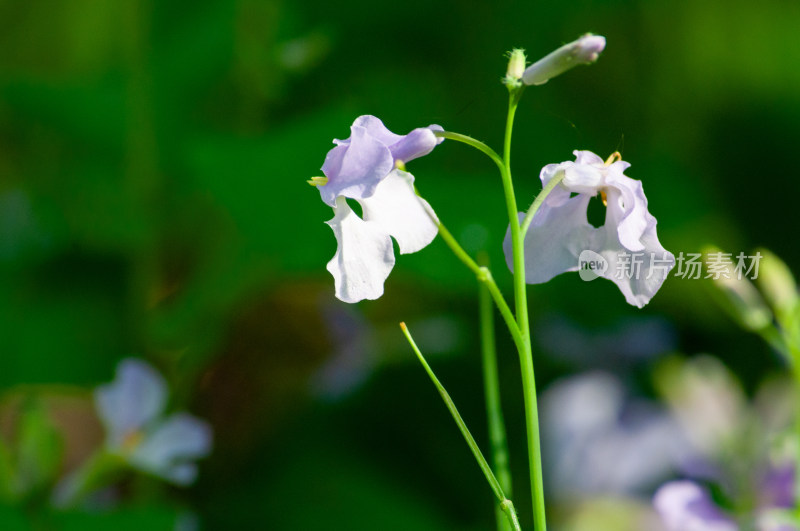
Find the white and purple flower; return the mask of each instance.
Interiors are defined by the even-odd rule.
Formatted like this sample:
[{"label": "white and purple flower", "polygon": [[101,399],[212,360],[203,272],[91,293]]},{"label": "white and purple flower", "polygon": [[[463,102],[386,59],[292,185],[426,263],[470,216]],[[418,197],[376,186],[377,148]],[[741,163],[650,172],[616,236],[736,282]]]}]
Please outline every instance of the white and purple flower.
[{"label": "white and purple flower", "polygon": [[187,485],[193,482],[197,475],[197,467],[193,461],[209,454],[211,450],[212,438],[211,428],[207,423],[186,413],[176,413],[165,418],[164,413],[167,402],[167,386],[161,375],[145,362],[135,359],[126,359],[119,364],[114,382],[96,389],[94,399],[98,414],[106,430],[106,450],[110,453],[119,456],[133,468],[160,477],[177,485]]},{"label": "white and purple flower", "polygon": [[[437,125],[416,129],[403,136],[392,133],[375,116],[360,116],[351,127],[351,136],[345,140],[333,140],[336,145],[328,154],[322,167],[325,178],[314,178],[311,183],[318,186],[323,201],[334,209],[334,218],[326,222],[332,229],[339,244],[336,253],[326,268],[334,276],[336,297],[343,301],[353,303],[365,299],[378,299],[383,293],[383,285],[395,263],[391,237],[397,241],[401,254],[416,252],[428,245],[438,233],[438,221],[430,205],[415,193],[413,175],[403,170],[406,162],[430,153],[443,139],[435,136],[434,132],[443,130]],[[347,202],[347,197],[356,200],[363,210],[363,219],[356,214]]]},{"label": "white and purple flower", "polygon": [[[579,258],[582,252],[591,251],[603,259],[608,266],[597,275],[613,281],[623,293],[628,303],[640,308],[647,304],[661,286],[675,262],[674,256],[661,245],[656,234],[656,219],[649,213],[641,182],[627,177],[623,172],[631,165],[613,156],[606,162],[592,152],[575,150],[576,160],[544,166],[539,177],[544,187],[556,176],[564,177],[562,181],[546,198],[534,217],[525,237],[526,282],[532,284],[544,283],[560,273],[579,270]],[[599,193],[607,207],[604,225],[596,228],[588,222],[587,213],[589,201]],[[513,260],[509,231],[504,244],[507,263],[513,270]]]}]

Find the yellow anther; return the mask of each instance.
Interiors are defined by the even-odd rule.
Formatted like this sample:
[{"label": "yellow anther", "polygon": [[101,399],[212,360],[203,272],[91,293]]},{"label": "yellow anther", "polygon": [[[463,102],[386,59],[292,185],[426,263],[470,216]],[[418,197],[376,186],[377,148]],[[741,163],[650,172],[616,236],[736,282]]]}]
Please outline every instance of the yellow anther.
[{"label": "yellow anther", "polygon": [[603,189],[600,190],[600,195],[604,206],[607,206],[607,194],[605,190]]},{"label": "yellow anther", "polygon": [[405,171],[406,169],[405,165],[403,161],[399,159],[397,159],[394,164],[395,168],[402,171]]},{"label": "yellow anther", "polygon": [[615,151],[615,152],[611,154],[605,162],[605,165],[608,166],[617,161],[621,160],[621,154],[617,151]]},{"label": "yellow anther", "polygon": [[329,179],[326,177],[313,177],[307,181],[310,185],[315,187],[318,186],[324,186],[328,183]]}]

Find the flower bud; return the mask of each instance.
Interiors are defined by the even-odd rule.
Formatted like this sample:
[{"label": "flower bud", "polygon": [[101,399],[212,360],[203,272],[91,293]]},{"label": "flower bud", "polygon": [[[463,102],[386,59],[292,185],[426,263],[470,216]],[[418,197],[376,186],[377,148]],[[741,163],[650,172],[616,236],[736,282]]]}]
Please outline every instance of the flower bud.
[{"label": "flower bud", "polygon": [[536,62],[525,70],[522,77],[523,82],[528,85],[540,85],[574,67],[581,64],[589,64],[595,62],[605,47],[606,41],[604,37],[597,35],[587,34],[576,40],[563,46]]},{"label": "flower bud", "polygon": [[[712,285],[716,288],[716,292],[721,295],[719,302],[739,323],[744,328],[751,331],[758,331],[767,327],[772,323],[773,315],[753,283],[746,277],[738,278],[734,271],[734,265],[725,263],[726,273],[712,278]],[[704,249],[705,255],[721,253],[719,249],[710,246]]]},{"label": "flower bud", "polygon": [[525,71],[526,57],[523,49],[513,49],[509,55],[509,61],[506,75],[503,81],[506,86],[510,87],[515,87],[520,85],[520,81]]},{"label": "flower bud", "polygon": [[763,256],[760,273],[756,281],[763,295],[781,320],[792,315],[800,302],[798,295],[798,288],[794,278],[789,268],[783,261],[767,249],[759,249],[758,252]]}]

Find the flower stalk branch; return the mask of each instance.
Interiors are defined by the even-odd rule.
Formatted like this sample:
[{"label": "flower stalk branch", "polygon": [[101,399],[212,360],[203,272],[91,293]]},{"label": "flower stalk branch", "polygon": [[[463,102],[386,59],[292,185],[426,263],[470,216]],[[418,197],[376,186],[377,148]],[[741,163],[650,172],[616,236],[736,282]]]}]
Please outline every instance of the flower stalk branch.
[{"label": "flower stalk branch", "polygon": [[521,531],[513,504],[506,496],[502,488],[458,411],[449,394],[435,375],[413,339],[405,323],[401,322],[399,326],[406,338],[446,405],[474,456],[485,476],[492,490],[500,503],[501,508],[506,515],[510,524],[515,531]]},{"label": "flower stalk branch", "polygon": [[509,306],[499,289],[489,269],[479,265],[464,250],[455,238],[443,224],[439,221],[439,234],[457,257],[473,272],[480,283],[485,285],[498,308],[507,326],[516,345],[521,345],[523,340],[522,336],[518,327],[514,316]]},{"label": "flower stalk branch", "polygon": [[520,229],[522,240],[526,235],[529,227],[535,215],[548,195],[552,192],[554,188],[562,182],[565,176],[565,173],[561,173],[549,181],[538,195],[528,210],[522,223]]},{"label": "flower stalk branch", "polygon": [[[480,332],[485,399],[488,419],[488,429],[492,462],[499,484],[508,497],[512,497],[512,484],[505,426],[502,409],[495,340],[494,316],[491,296],[485,284],[479,284],[479,306]],[[497,531],[511,531],[509,523],[505,516],[503,507],[501,503],[496,508]],[[485,264],[489,261],[483,252],[479,257],[479,262]]]}]

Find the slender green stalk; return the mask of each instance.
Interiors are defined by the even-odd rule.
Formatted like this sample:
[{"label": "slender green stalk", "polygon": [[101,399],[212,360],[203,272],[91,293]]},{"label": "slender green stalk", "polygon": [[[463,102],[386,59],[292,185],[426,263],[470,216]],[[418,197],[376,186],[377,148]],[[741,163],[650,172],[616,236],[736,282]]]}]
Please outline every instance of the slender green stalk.
[{"label": "slender green stalk", "polygon": [[528,315],[522,231],[519,221],[510,168],[510,157],[513,122],[520,95],[520,91],[511,91],[510,96],[504,143],[502,177],[508,212],[513,256],[514,274],[514,288],[517,324],[522,338],[522,344],[519,350],[524,399],[529,466],[535,527],[535,531],[546,531],[546,522],[542,470],[541,448],[539,431],[538,408]]},{"label": "slender green stalk", "polygon": [[[787,337],[786,341],[789,345],[788,349],[789,351],[788,356],[791,361],[791,369],[795,384],[795,393],[800,392],[800,346],[794,344],[791,337]],[[795,476],[794,494],[795,506],[794,511],[796,516],[800,519],[800,475],[796,471]],[[796,440],[795,444],[800,445],[800,409],[795,405],[794,436]],[[796,457],[796,467],[800,467],[800,457]]]},{"label": "slender green stalk", "polygon": [[435,136],[453,140],[464,143],[479,150],[491,158],[502,172],[504,167],[503,159],[491,148],[483,142],[463,134],[444,131],[434,131]]},{"label": "slender green stalk", "polygon": [[440,235],[458,258],[474,273],[481,284],[485,285],[497,305],[502,317],[506,323],[516,345],[520,348],[522,344],[522,337],[514,316],[496,284],[490,271],[488,268],[480,266],[467,254],[449,231],[441,222],[437,222]]},{"label": "slender green stalk", "polygon": [[51,501],[55,507],[64,509],[77,507],[90,494],[111,483],[114,477],[124,469],[124,463],[121,457],[109,453],[101,449],[90,457],[75,471],[69,475],[58,484],[54,490]]},{"label": "slender green stalk", "polygon": [[548,183],[538,195],[531,206],[528,210],[520,228],[522,241],[524,239],[528,229],[536,213],[546,198],[552,191],[555,187],[563,181],[565,174],[561,172],[551,179]]},{"label": "slender green stalk", "polygon": [[405,323],[399,323],[404,335],[440,394],[479,465],[506,515],[510,524],[515,531],[519,531],[520,529],[512,503],[507,499],[501,486],[484,457],[481,451],[459,413],[451,398],[430,367],[413,339]]},{"label": "slender green stalk", "polygon": [[[501,400],[497,364],[493,307],[491,296],[485,284],[479,284],[479,306],[482,358],[485,398],[487,410],[489,436],[492,462],[499,484],[508,497],[512,497],[512,483],[509,465],[509,458]],[[503,510],[501,503],[496,508],[497,531],[510,531],[511,527]],[[486,264],[486,259],[479,256],[480,262]]]},{"label": "slender green stalk", "polygon": [[522,89],[511,90],[505,134],[502,160],[497,153],[482,142],[467,136],[449,132],[434,132],[437,136],[461,142],[476,148],[491,158],[500,170],[509,222],[513,256],[515,308],[516,317],[512,314],[487,268],[478,266],[464,251],[445,227],[439,222],[440,234],[454,252],[475,274],[486,287],[494,300],[514,340],[519,353],[524,397],[529,466],[535,527],[536,531],[546,531],[546,524],[537,400],[527,303],[523,242],[525,234],[536,212],[544,200],[560,181],[555,179],[540,194],[531,206],[521,225],[519,218],[510,167],[510,156],[514,117]]}]

